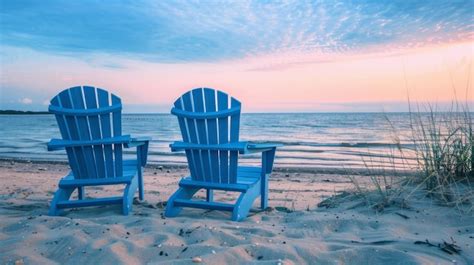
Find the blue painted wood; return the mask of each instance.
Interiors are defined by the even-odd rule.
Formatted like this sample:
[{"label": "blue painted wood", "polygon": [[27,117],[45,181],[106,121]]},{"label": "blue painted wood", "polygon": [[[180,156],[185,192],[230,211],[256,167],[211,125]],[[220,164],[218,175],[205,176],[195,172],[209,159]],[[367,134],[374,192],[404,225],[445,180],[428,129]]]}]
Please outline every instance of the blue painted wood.
[{"label": "blue painted wood", "polygon": [[119,136],[108,138],[89,140],[69,140],[55,139],[51,139],[47,146],[49,151],[58,150],[69,147],[73,147],[96,146],[104,145],[119,144],[127,144],[132,142],[132,138],[128,135]]},{"label": "blue painted wood", "polygon": [[275,147],[270,150],[264,151],[262,154],[262,167],[266,174],[270,174],[272,172],[273,166],[274,161],[276,152],[276,147]]},{"label": "blue painted wood", "polygon": [[[190,118],[198,120],[201,119],[225,118],[226,118],[231,115],[240,114],[240,107],[236,107],[238,108],[233,108],[221,110],[216,112],[215,110],[213,111],[207,111],[204,113],[198,113],[190,111],[186,111],[176,108],[172,108],[171,113],[179,117]],[[193,90],[193,94],[195,90]]]},{"label": "blue painted wood", "polygon": [[[114,162],[112,150],[112,145],[104,145],[104,155],[105,169],[106,177],[110,178],[115,177],[114,168]],[[102,134],[102,138],[111,138],[112,136],[110,113],[100,115],[100,119]],[[105,107],[109,106],[109,94],[107,91],[97,88],[97,98],[98,96],[99,107]]]},{"label": "blue painted wood", "polygon": [[206,201],[208,202],[212,202],[213,200],[213,190],[208,188],[206,190]]},{"label": "blue painted wood", "polygon": [[226,211],[233,211],[234,209],[234,205],[232,204],[223,203],[215,202],[206,202],[189,200],[179,199],[175,199],[174,203],[176,207],[187,207],[203,209],[208,209]]},{"label": "blue painted wood", "polygon": [[51,203],[48,215],[52,216],[56,216],[62,214],[62,211],[58,208],[57,204],[63,201],[68,201],[75,188],[70,188],[66,189],[60,188],[55,192],[55,194]]},{"label": "blue painted wood", "polygon": [[[240,114],[240,111],[236,114],[233,114],[230,118],[230,142],[234,143],[239,141]],[[229,166],[229,183],[235,183],[237,178],[238,155],[238,152],[234,151],[230,151]],[[231,107],[233,108],[237,108],[240,110],[240,102],[232,98],[231,101]]]},{"label": "blue painted wood", "polygon": [[141,165],[144,166],[146,165],[149,145],[149,141],[151,141],[151,137],[141,137],[137,138],[131,138],[130,142],[123,145],[127,148],[134,147],[138,148],[137,149],[137,152],[139,152],[140,156],[139,160]]},{"label": "blue painted wood", "polygon": [[[139,199],[144,198],[142,166],[145,166],[148,148],[149,138],[133,138],[128,135],[122,135],[121,120],[121,101],[118,97],[103,90],[88,86],[74,87],[63,91],[51,100],[50,110],[57,111],[55,115],[63,139],[52,139],[48,145],[48,150],[56,150],[64,147],[67,153],[72,172],[59,182],[59,187],[51,203],[50,214],[55,215],[60,214],[60,209],[67,208],[117,203],[121,203],[123,213],[128,214],[132,206],[134,195],[140,185]],[[114,198],[84,199],[84,187],[88,186],[111,185],[122,184],[126,185],[123,196]],[[137,148],[137,159],[123,161],[123,146]],[[71,193],[78,188],[78,200],[70,200]]]},{"label": "blue painted wood", "polygon": [[[226,143],[224,144],[198,144],[178,141],[171,144],[170,143],[170,147],[172,151],[195,150],[201,150],[224,151],[235,151],[243,153],[246,153],[247,147],[247,142]],[[218,176],[219,168],[218,167],[214,168],[213,168],[217,174]],[[220,182],[218,181],[213,181],[216,182]]]},{"label": "blue painted wood", "polygon": [[134,176],[135,175],[128,175],[128,176],[112,178],[99,178],[83,179],[65,178],[61,179],[59,183],[59,187],[64,188],[70,188],[77,187],[90,186],[107,185],[126,184],[130,183]]},{"label": "blue painted wood", "polygon": [[265,210],[268,206],[268,178],[271,173],[275,156],[276,151],[276,147],[274,147],[270,150],[266,151],[262,153],[262,157],[261,188],[261,208]]},{"label": "blue painted wood", "polygon": [[126,146],[127,147],[131,147],[144,146],[149,143],[148,142],[152,140],[151,137],[135,137],[131,138],[130,142],[125,144]]},{"label": "blue painted wood", "polygon": [[[198,143],[206,145],[209,144],[208,141],[207,122],[204,118],[195,120]],[[210,169],[211,168],[210,163],[210,154],[209,150],[200,150],[200,156],[202,164],[202,168],[203,172],[202,178],[206,181],[212,181],[212,177]],[[192,89],[192,94],[194,109],[193,107],[195,113],[205,113],[204,102],[204,98],[203,89]]]},{"label": "blue painted wood", "polygon": [[[61,135],[63,139],[71,139],[69,133],[67,129],[66,122],[64,115],[55,115]],[[66,148],[66,151],[68,159],[70,168],[75,172],[79,172],[79,170],[77,167],[78,164],[76,156],[73,148]],[[51,100],[51,105],[59,106],[60,104],[59,97],[57,96]]]},{"label": "blue painted wood", "polygon": [[205,188],[220,190],[230,191],[245,192],[249,187],[253,185],[257,182],[259,178],[251,180],[250,178],[244,179],[243,178],[241,183],[227,184],[229,183],[217,183],[201,181],[197,181],[187,178],[183,178],[179,183],[180,188],[181,187],[193,187],[202,189]]},{"label": "blue painted wood", "polygon": [[[87,178],[97,178],[97,169],[95,165],[95,161],[94,154],[92,151],[92,146],[85,145],[87,146],[82,146],[82,150],[84,154],[85,165],[87,172]],[[77,126],[77,133],[79,137],[79,140],[83,140],[87,141],[91,139],[90,134],[89,127],[89,123],[87,117],[81,116],[73,116],[76,118]],[[82,93],[82,87],[74,87],[70,89],[71,97],[72,104],[74,109],[85,109],[84,100]]]},{"label": "blue painted wood", "polygon": [[[191,176],[197,180],[204,180],[203,164],[202,163],[200,150],[192,150],[192,159],[191,164],[193,164],[195,172]],[[189,142],[199,144],[197,130],[195,120],[191,118],[187,118],[185,119],[187,126],[187,131],[189,138]],[[182,96],[184,110],[193,111],[192,93],[188,92]]]},{"label": "blue painted wood", "polygon": [[196,192],[199,191],[199,188],[189,187],[183,187],[185,188],[180,187],[169,199],[166,205],[165,214],[166,217],[174,217],[178,215],[182,209],[182,207],[176,206],[174,203],[175,201],[180,199],[187,200],[191,199]]},{"label": "blue painted wood", "polygon": [[59,114],[73,116],[96,116],[102,114],[107,114],[112,112],[119,111],[122,109],[122,105],[114,105],[105,107],[89,109],[75,109],[65,108],[53,105],[50,105],[48,109],[49,112],[55,114]]},{"label": "blue painted wood", "polygon": [[[219,174],[221,183],[229,183],[229,151],[219,151],[219,163],[220,167]],[[218,119],[218,127],[219,139],[218,144],[225,144],[229,142],[228,132],[229,122],[229,117],[222,117]],[[228,109],[228,95],[221,91],[217,91],[217,107],[219,111]]]},{"label": "blue painted wood", "polygon": [[137,148],[137,168],[138,180],[139,198],[140,200],[144,200],[144,183],[143,178],[142,163],[143,159],[142,157],[143,153],[142,148],[144,146],[141,146]]},{"label": "blue painted wood", "polygon": [[135,176],[135,178],[133,178],[131,183],[127,185],[124,191],[123,199],[122,204],[122,211],[123,215],[128,215],[131,210],[132,212],[133,201],[134,195],[137,190],[138,184],[138,180]]},{"label": "blue painted wood", "polygon": [[[203,88],[204,95],[205,113],[207,117],[206,122],[207,131],[208,145],[214,145],[218,144],[217,116],[212,118],[212,113],[215,113],[217,109],[216,99],[216,95],[215,90],[207,88]],[[220,183],[219,164],[219,155],[217,150],[209,150],[209,163],[210,169],[211,181],[215,183]],[[206,189],[206,199],[208,203],[213,201],[213,189]]]},{"label": "blue painted wood", "polygon": [[247,145],[247,148],[249,152],[255,151],[256,152],[261,152],[268,151],[274,148],[280,147],[284,146],[281,144],[267,143],[259,144],[253,143]]},{"label": "blue painted wood", "polygon": [[[219,155],[218,150],[213,150],[209,149],[210,151],[210,162],[212,182],[216,183],[220,183],[219,164]],[[207,130],[208,134],[207,134],[209,141],[207,146],[213,146],[218,144],[218,135],[217,122],[217,118],[213,118],[209,117],[211,118],[206,119],[207,123]],[[209,113],[215,112],[217,108],[216,103],[216,94],[214,89],[205,88],[204,91],[205,100],[206,108],[206,114]]]},{"label": "blue painted wood", "polygon": [[[88,174],[86,166],[86,161],[84,156],[83,147],[74,147],[73,149],[76,157],[76,161],[69,161],[75,165],[71,168],[76,168],[76,171],[74,171],[75,178],[87,178],[87,174]],[[65,128],[69,134],[69,139],[74,140],[80,140],[78,131],[76,117],[67,115],[69,116],[65,116]],[[62,107],[71,109],[73,108],[70,91],[73,88],[62,91],[58,96]]]},{"label": "blue painted wood", "polygon": [[[240,114],[241,104],[238,100],[229,97],[226,93],[208,88],[198,88],[186,93],[176,101],[171,113],[177,116],[183,138],[183,141],[177,141],[170,145],[172,151],[185,151],[186,153],[192,177],[184,178],[179,182],[179,189],[169,198],[165,213],[168,217],[177,216],[183,207],[232,211],[232,220],[239,221],[247,216],[256,198],[261,196],[261,207],[265,208],[268,204],[268,178],[272,168],[277,145],[271,144],[251,144],[239,141]],[[213,202],[213,190],[220,190],[242,192],[235,205]],[[238,153],[244,154],[262,152],[262,167],[238,167]],[[206,189],[206,201],[199,201],[191,200],[194,194],[201,189]]]},{"label": "blue painted wood", "polygon": [[121,204],[122,202],[122,197],[108,197],[104,198],[88,199],[83,200],[63,201],[62,201],[57,204],[57,208],[61,209],[70,208],[84,207],[93,206],[105,205],[116,204]]},{"label": "blue painted wood", "polygon": [[245,192],[241,193],[235,205],[231,219],[234,221],[240,221],[246,218],[251,208],[253,203],[255,200],[260,194],[260,179],[257,184],[252,186]]},{"label": "blue painted wood", "polygon": [[85,190],[83,186],[77,188],[78,190],[78,198],[79,200],[83,200],[85,195]]},{"label": "blue painted wood", "polygon": [[199,150],[232,151],[237,151],[241,154],[262,153],[267,151],[271,151],[275,148],[282,146],[278,144],[262,144],[264,145],[256,144],[251,144],[242,141],[229,143],[219,144],[197,144],[186,142],[180,141],[176,141],[169,145],[172,151],[195,150]]},{"label": "blue painted wood", "polygon": [[[97,178],[106,178],[105,171],[105,166],[103,145],[94,145],[93,147],[95,160],[97,171]],[[98,109],[98,105],[97,100],[96,91],[95,87],[83,86],[86,106],[88,110]],[[90,127],[91,139],[97,140],[102,139],[100,127],[99,117],[98,115],[89,116],[89,123]],[[117,105],[113,107],[121,107],[121,105]]]},{"label": "blue painted wood", "polygon": [[[189,136],[187,128],[187,121],[182,117],[178,117],[178,121],[182,137],[185,142],[190,142]],[[185,150],[186,155],[188,163],[188,166],[190,170],[191,176],[196,179],[196,170],[195,168],[193,154],[191,150]],[[183,109],[183,102],[182,97],[181,97],[176,100],[174,104],[175,108]]]},{"label": "blue painted wood", "polygon": [[[115,176],[120,178],[123,174],[122,169],[123,158],[122,157],[122,144],[114,144],[114,148],[115,168]],[[113,130],[114,136],[121,136],[122,134],[121,115],[121,111],[114,111],[113,113],[112,111]],[[115,105],[121,104],[121,99],[116,96],[112,94],[112,104]]]}]

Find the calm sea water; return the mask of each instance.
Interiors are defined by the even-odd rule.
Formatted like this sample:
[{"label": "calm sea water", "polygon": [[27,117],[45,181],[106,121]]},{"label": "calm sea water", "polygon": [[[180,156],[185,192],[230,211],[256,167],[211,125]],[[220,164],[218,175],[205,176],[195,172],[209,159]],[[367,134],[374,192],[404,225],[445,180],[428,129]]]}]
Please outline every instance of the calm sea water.
[{"label": "calm sea water", "polygon": [[[241,140],[260,142],[273,142],[285,144],[277,153],[276,166],[283,167],[349,168],[362,168],[365,163],[388,167],[393,165],[386,157],[394,148],[394,136],[398,136],[405,147],[409,148],[409,115],[401,113],[323,113],[273,114],[242,114],[241,121]],[[0,115],[0,158],[17,158],[33,160],[66,160],[65,152],[60,151],[48,152],[45,144],[52,138],[60,138],[54,115]],[[123,114],[123,133],[135,136],[151,136],[153,140],[150,145],[149,160],[151,164],[185,164],[185,159],[183,153],[170,153],[169,144],[175,140],[182,140],[176,118],[168,114]],[[255,164],[259,162],[259,157],[254,155],[240,157],[243,164]]]}]

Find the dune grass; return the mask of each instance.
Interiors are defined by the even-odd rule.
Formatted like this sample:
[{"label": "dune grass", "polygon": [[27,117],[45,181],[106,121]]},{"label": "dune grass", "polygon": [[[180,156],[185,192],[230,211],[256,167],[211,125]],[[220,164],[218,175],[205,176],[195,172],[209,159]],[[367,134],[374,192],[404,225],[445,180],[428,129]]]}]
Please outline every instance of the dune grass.
[{"label": "dune grass", "polygon": [[463,105],[456,104],[454,110],[447,112],[437,112],[430,107],[427,114],[410,112],[412,139],[419,172],[415,177],[407,179],[409,184],[415,185],[416,188],[423,188],[427,191],[429,195],[448,205],[457,205],[471,202],[474,197],[473,189],[474,179],[474,151],[473,124],[472,114],[469,109],[467,104]]},{"label": "dune grass", "polygon": [[[410,110],[410,140],[412,144],[410,148],[403,147],[395,128],[387,117],[387,121],[393,134],[393,138],[398,150],[391,150],[389,164],[390,172],[387,171],[387,167],[373,166],[382,164],[362,158],[366,169],[371,177],[369,187],[360,185],[357,175],[351,175],[350,179],[355,189],[356,195],[361,196],[366,200],[366,204],[378,211],[382,211],[385,207],[396,205],[403,207],[407,207],[407,202],[415,198],[420,191],[431,197],[437,202],[444,205],[457,207],[464,212],[472,213],[474,201],[474,152],[473,115],[466,104],[453,104],[452,111],[440,112],[430,106],[423,112],[417,106],[417,112]],[[402,156],[403,170],[396,166],[395,158]],[[409,164],[409,160],[417,162]],[[414,173],[406,174],[407,170]]]}]

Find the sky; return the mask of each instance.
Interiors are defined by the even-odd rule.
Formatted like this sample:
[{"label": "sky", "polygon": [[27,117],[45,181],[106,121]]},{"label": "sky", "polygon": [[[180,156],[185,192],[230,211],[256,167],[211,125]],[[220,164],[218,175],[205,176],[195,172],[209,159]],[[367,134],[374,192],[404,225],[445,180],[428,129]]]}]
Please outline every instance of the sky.
[{"label": "sky", "polygon": [[70,1],[0,0],[0,109],[46,110],[51,98],[65,88],[80,85],[90,85],[107,89],[120,96],[124,104],[124,112],[169,112],[172,102],[187,90],[198,87],[210,87],[225,91],[242,101],[244,112],[340,112],[407,111],[408,101],[446,105],[455,100],[473,102],[474,94],[472,85],[474,40],[474,0],[433,0],[429,1],[401,0],[346,1],[336,0],[306,1],[302,0],[286,1],[139,1]]}]

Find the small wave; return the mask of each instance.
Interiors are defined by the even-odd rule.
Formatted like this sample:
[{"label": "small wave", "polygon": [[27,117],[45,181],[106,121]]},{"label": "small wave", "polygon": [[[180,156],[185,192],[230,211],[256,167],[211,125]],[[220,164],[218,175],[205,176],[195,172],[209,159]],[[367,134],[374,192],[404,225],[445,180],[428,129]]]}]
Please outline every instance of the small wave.
[{"label": "small wave", "polygon": [[346,142],[336,143],[320,143],[316,142],[294,141],[259,141],[259,143],[273,143],[280,144],[284,146],[299,146],[322,147],[339,147],[362,148],[378,147],[389,148],[397,148],[399,147],[409,149],[414,147],[414,144],[400,144],[390,143],[376,142],[370,143],[372,142],[362,142],[350,143]]}]

